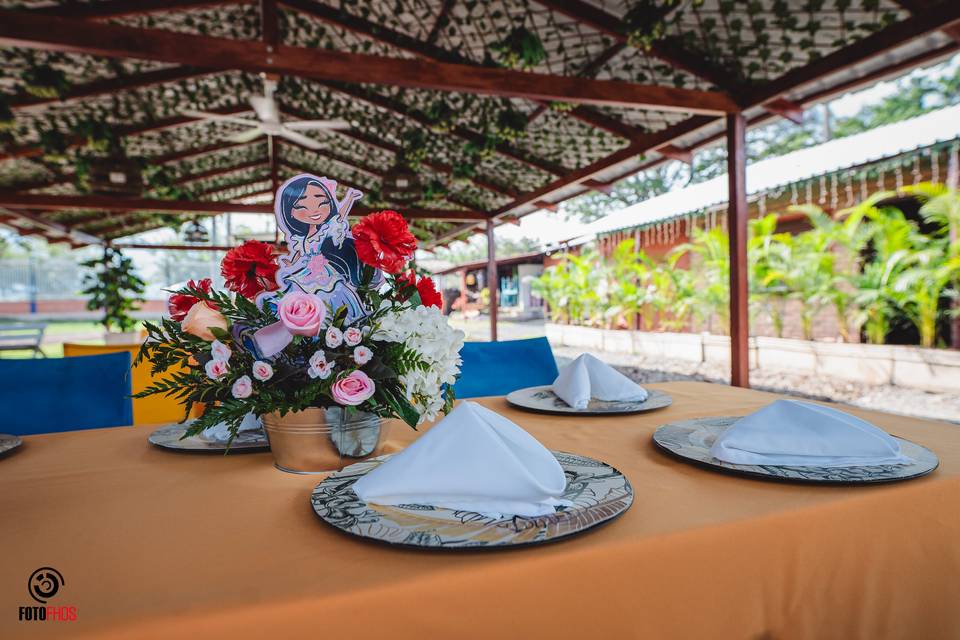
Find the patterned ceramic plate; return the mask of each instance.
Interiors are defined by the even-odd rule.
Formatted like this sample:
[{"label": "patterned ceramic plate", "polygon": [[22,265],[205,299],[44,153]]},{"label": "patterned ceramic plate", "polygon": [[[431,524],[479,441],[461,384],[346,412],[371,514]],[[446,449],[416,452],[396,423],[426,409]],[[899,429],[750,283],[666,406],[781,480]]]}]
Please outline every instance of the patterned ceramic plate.
[{"label": "patterned ceramic plate", "polygon": [[555,395],[550,385],[544,385],[517,390],[507,395],[506,399],[509,404],[515,407],[533,412],[560,415],[611,415],[636,413],[650,411],[667,407],[672,404],[672,399],[667,393],[649,388],[647,400],[640,402],[606,401],[592,399],[586,409],[575,409]]},{"label": "patterned ceramic plate", "polygon": [[731,464],[715,458],[708,452],[716,438],[741,417],[709,417],[667,424],[659,427],[653,435],[655,444],[661,449],[686,461],[722,472],[774,480],[842,485],[893,482],[919,477],[928,474],[937,468],[939,461],[936,455],[926,448],[898,437],[902,453],[915,460],[915,464],[905,465],[853,466],[847,467],[769,466]]},{"label": "patterned ceramic plate", "polygon": [[[172,424],[159,428],[150,435],[149,439],[150,443],[162,448],[181,451],[223,453],[227,447],[225,442],[208,442],[196,437],[181,439],[191,421],[181,424]],[[230,446],[230,452],[257,452],[270,450],[265,432],[262,430],[241,432]]]},{"label": "patterned ceramic plate", "polygon": [[352,491],[352,485],[361,477],[375,468],[390,456],[383,456],[351,465],[329,476],[314,489],[311,499],[314,510],[324,521],[345,532],[365,538],[400,546],[458,549],[493,548],[539,544],[559,540],[585,531],[615,518],[625,512],[633,502],[633,489],[626,477],[616,469],[600,461],[568,453],[552,452],[563,468],[567,479],[567,487],[562,497],[573,502],[574,507],[557,507],[554,514],[536,517],[505,515],[498,517],[467,511],[460,511],[424,505],[385,506],[365,503]]},{"label": "patterned ceramic plate", "polygon": [[0,456],[18,447],[22,444],[22,439],[18,436],[6,434],[0,434]]}]

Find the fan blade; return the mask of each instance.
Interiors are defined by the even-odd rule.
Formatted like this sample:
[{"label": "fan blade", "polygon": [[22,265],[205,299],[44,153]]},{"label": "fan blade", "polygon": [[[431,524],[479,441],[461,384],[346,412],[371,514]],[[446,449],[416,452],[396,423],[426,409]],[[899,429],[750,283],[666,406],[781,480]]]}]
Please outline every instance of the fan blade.
[{"label": "fan blade", "polygon": [[279,114],[276,103],[272,98],[264,96],[251,95],[248,99],[260,120],[266,122],[279,122]]},{"label": "fan blade", "polygon": [[262,135],[264,135],[264,132],[262,128],[258,126],[251,129],[230,135],[224,139],[231,142],[242,143],[249,142]]},{"label": "fan blade", "polygon": [[184,109],[179,112],[185,116],[194,118],[215,121],[228,122],[248,126],[260,126],[259,122],[249,119],[196,110]]},{"label": "fan blade", "polygon": [[318,150],[324,147],[322,144],[314,139],[289,129],[289,128],[285,126],[280,129],[278,134],[279,136],[313,150]]},{"label": "fan blade", "polygon": [[296,130],[327,129],[342,129],[351,127],[349,122],[342,120],[302,120],[298,121],[288,122],[283,125],[289,129]]}]

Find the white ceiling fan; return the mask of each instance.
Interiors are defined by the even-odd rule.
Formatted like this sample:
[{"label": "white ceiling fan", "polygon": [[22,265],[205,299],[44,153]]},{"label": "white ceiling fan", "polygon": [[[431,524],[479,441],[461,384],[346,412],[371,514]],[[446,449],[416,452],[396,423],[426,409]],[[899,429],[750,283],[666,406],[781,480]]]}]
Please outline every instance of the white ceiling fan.
[{"label": "white ceiling fan", "polygon": [[249,127],[250,129],[227,136],[226,140],[239,143],[251,141],[262,135],[281,137],[314,150],[324,147],[321,143],[301,133],[306,130],[331,130],[349,128],[351,123],[343,120],[304,120],[283,122],[280,118],[279,108],[274,98],[274,94],[277,86],[276,80],[264,77],[264,96],[252,95],[247,98],[260,120],[255,120],[203,111],[186,109],[180,111],[183,115],[208,121],[227,122]]}]

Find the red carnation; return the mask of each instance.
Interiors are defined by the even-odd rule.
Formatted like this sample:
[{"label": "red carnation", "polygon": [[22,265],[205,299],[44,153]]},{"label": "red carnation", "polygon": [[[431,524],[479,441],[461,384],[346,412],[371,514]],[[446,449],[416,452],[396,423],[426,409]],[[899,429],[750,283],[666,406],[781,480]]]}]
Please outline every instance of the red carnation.
[{"label": "red carnation", "polygon": [[366,264],[392,274],[399,273],[413,255],[417,245],[416,239],[410,231],[406,222],[400,214],[390,209],[368,215],[355,225],[352,230],[355,246],[360,260]]},{"label": "red carnation", "polygon": [[[191,308],[201,300],[195,296],[186,294],[172,294],[168,301],[168,311],[171,319],[179,322],[183,320]],[[199,281],[189,280],[187,284],[186,288],[209,294],[211,290],[212,283],[210,278],[205,278]],[[216,306],[211,303],[207,304],[216,310]]]},{"label": "red carnation", "polygon": [[433,306],[442,309],[442,295],[437,291],[433,279],[428,277],[421,277],[416,285],[422,302],[424,306]]},{"label": "red carnation", "polygon": [[[424,306],[434,306],[442,309],[442,296],[437,290],[432,279],[428,277],[422,277],[418,280],[415,273],[412,270],[396,276],[397,283],[404,289],[415,287]],[[406,299],[410,296],[403,296]]]},{"label": "red carnation", "polygon": [[254,240],[249,240],[242,245],[230,250],[225,256],[221,264],[221,272],[227,288],[248,298],[252,298],[264,291],[273,291],[279,288],[275,278],[278,266],[273,254],[273,248],[271,244]]}]

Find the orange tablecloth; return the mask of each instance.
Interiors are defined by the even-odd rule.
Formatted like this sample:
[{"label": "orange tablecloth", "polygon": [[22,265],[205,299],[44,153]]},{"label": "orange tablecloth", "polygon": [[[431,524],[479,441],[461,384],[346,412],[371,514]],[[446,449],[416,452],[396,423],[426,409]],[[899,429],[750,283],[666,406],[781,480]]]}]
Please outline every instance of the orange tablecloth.
[{"label": "orange tablecloth", "polygon": [[[655,451],[649,439],[656,426],[664,422],[706,415],[737,415],[770,402],[772,395],[701,383],[651,385],[671,392],[675,405],[664,411],[627,418],[562,418],[511,411],[498,397],[481,402],[513,418],[547,446],[601,458],[625,472],[635,486],[636,502],[623,517],[593,532],[558,544],[499,552],[415,552],[356,540],[325,525],[313,514],[308,497],[318,477],[284,474],[272,468],[270,453],[226,457],[182,455],[149,447],[143,430],[115,429],[29,437],[21,450],[0,462],[0,637],[238,638],[252,636],[320,638],[812,638],[960,638],[960,427],[851,409],[892,432],[930,447],[942,458],[941,468],[929,477],[901,484],[853,488],[791,485],[736,478],[682,464]],[[16,607],[30,604],[26,578],[40,566],[57,567],[67,582],[52,604],[77,606],[77,622],[18,623]],[[414,433],[394,428],[394,447],[410,441]]]}]

